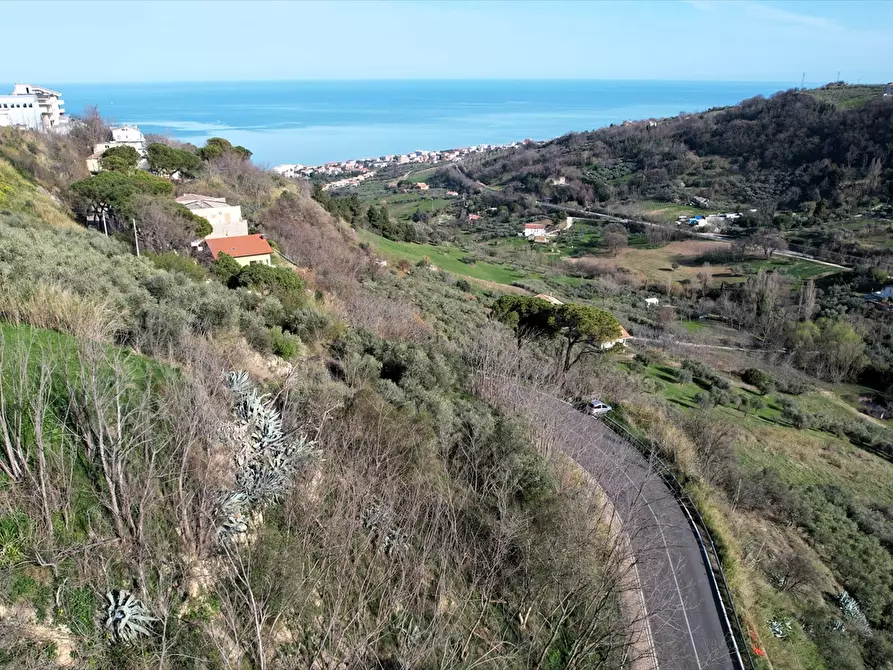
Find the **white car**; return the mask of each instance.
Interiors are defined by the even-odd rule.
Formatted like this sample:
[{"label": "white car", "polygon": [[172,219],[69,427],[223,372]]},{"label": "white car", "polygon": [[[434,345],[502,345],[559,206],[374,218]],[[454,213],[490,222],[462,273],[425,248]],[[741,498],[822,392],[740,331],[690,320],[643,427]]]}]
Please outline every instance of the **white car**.
[{"label": "white car", "polygon": [[593,398],[589,400],[583,399],[576,400],[573,404],[575,408],[592,416],[602,416],[607,414],[612,411],[612,407],[606,403],[598,399]]}]

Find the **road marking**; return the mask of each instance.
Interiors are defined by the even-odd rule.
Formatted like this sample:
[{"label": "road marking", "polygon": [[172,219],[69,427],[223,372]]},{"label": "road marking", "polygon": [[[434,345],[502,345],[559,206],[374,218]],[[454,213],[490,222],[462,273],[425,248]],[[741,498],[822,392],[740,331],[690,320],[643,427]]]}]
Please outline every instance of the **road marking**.
[{"label": "road marking", "polygon": [[[670,566],[685,622],[698,668],[702,667],[688,616],[686,611],[686,607],[667,542],[660,522],[651,505],[640,490],[636,497],[641,497],[655,522],[660,533],[666,555]],[[607,459],[609,455],[599,446],[577,432],[573,427],[569,427],[570,431],[586,443],[590,443],[596,449]],[[624,470],[623,475],[635,490],[636,484]],[[595,422],[598,426],[604,429],[604,425],[595,418],[586,416],[590,420]],[[649,477],[648,469],[646,469],[646,479]]]},{"label": "road marking", "polygon": [[[639,457],[635,460],[623,455],[623,460],[630,464],[635,463],[637,467],[642,468],[642,462],[645,476],[643,483],[652,481],[652,477],[667,489],[670,498],[680,511],[684,513],[682,506],[672,494],[666,484],[657,476],[652,464],[631,445],[619,435],[610,430],[604,423],[591,416],[581,414],[570,403],[540,391],[527,389],[528,392],[542,396],[571,410],[577,421],[565,424],[568,430],[583,441],[584,446],[588,445],[597,450],[610,462],[610,455],[590,438],[583,436],[576,430],[576,426],[581,426],[587,418],[602,431],[602,437],[609,433],[617,443]],[[637,487],[625,469],[623,475],[633,488],[638,490],[636,499],[641,498],[645,503],[658,528],[673,576],[676,589],[695,659],[699,670],[703,667],[698,653],[690,621],[687,615],[686,607],[667,542],[660,522],[651,505],[644,496],[642,487]],[[516,394],[521,395],[521,388],[513,385],[513,390]]]}]

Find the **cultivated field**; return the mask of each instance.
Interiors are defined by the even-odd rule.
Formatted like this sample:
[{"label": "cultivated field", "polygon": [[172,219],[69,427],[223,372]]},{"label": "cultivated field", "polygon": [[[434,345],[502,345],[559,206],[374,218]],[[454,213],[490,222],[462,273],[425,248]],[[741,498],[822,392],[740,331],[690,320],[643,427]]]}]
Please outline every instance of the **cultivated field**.
[{"label": "cultivated field", "polygon": [[[720,256],[728,251],[729,244],[705,240],[685,240],[670,243],[662,247],[652,248],[639,248],[629,247],[621,250],[613,257],[604,255],[584,257],[590,263],[594,258],[607,274],[613,270],[624,269],[638,276],[643,282],[664,284],[668,281],[680,283],[694,283],[702,281],[698,275],[710,274],[710,284],[717,285],[722,282],[739,282],[745,280],[747,273],[756,271],[761,268],[776,269],[802,280],[830,273],[829,268],[812,262],[779,258],[767,259],[755,256],[736,263],[711,261],[711,256]],[[573,259],[569,262],[579,262],[584,259]],[[674,269],[674,263],[679,265]]]}]

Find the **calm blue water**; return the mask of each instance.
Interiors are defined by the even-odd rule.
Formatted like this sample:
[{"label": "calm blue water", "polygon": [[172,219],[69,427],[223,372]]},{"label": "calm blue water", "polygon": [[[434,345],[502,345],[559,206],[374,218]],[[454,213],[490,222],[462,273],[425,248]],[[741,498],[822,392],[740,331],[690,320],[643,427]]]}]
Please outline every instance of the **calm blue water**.
[{"label": "calm blue water", "polygon": [[300,82],[245,82],[59,85],[70,113],[79,114],[86,105],[95,105],[115,123],[137,123],[144,133],[164,133],[200,145],[210,136],[222,136],[253,151],[256,161],[272,165],[280,163],[312,164],[393,153],[555,137],[571,131],[588,130],[629,119],[664,117],[733,103],[758,94],[767,95],[792,85],[784,83],[659,82],[629,81],[308,81]]}]

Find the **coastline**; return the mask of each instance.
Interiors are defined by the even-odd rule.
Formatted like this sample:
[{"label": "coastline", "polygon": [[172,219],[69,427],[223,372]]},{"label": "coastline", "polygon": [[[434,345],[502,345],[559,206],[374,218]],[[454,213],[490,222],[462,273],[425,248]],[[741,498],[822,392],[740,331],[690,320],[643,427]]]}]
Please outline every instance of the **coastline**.
[{"label": "coastline", "polygon": [[92,104],[116,122],[138,124],[145,134],[166,134],[198,146],[210,137],[219,136],[251,149],[259,163],[316,165],[352,159],[413,152],[421,147],[470,147],[482,144],[505,144],[529,138],[540,141],[576,131],[590,130],[631,119],[660,118],[732,104],[756,95],[769,95],[792,84],[781,82],[682,82],[626,80],[363,80],[316,80],[261,82],[180,82],[141,84],[63,84],[68,111],[76,115]]}]

